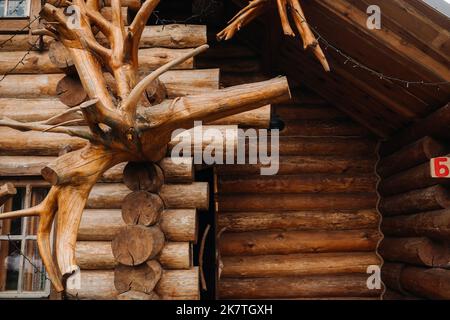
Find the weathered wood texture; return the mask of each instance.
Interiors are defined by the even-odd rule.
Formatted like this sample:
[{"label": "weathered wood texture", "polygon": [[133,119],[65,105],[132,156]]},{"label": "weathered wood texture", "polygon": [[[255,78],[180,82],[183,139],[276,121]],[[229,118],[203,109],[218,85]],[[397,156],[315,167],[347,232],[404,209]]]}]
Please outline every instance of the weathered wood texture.
[{"label": "weathered wood texture", "polygon": [[14,186],[14,185],[10,183],[5,183],[7,184],[0,185],[0,206],[2,205],[11,198],[17,193],[17,191]]},{"label": "weathered wood texture", "polygon": [[384,178],[413,167],[423,163],[434,157],[442,156],[449,149],[442,143],[428,136],[404,147],[392,154],[380,160],[376,171]]},{"label": "weathered wood texture", "polygon": [[428,188],[415,190],[393,196],[383,198],[380,203],[380,211],[386,216],[391,216],[414,213],[419,212],[450,208],[450,192],[445,188],[439,185]]},{"label": "weathered wood texture", "polygon": [[444,210],[430,211],[415,214],[384,218],[382,222],[382,231],[387,235],[406,237],[426,236],[427,237],[440,240],[450,240],[450,212],[449,208]]},{"label": "weathered wood texture", "polygon": [[[121,210],[117,209],[86,209],[83,214],[78,235],[78,241],[111,241],[126,224],[123,220]],[[195,209],[170,209],[164,211],[161,215],[161,221],[160,226],[167,239],[171,241],[188,241],[195,242],[197,238],[197,217]]]},{"label": "weathered wood texture", "polygon": [[[56,90],[58,82],[66,75],[58,73],[56,74],[39,74],[31,75],[11,74],[7,75],[0,85],[0,95],[4,98],[54,98],[57,94]],[[159,78],[167,88],[168,96],[173,98],[190,94],[194,94],[203,93],[207,91],[219,89],[219,69],[206,69],[204,70],[178,70],[168,71]],[[17,86],[17,83],[21,83],[21,86]]]},{"label": "weathered wood texture", "polygon": [[[162,273],[161,279],[156,287],[155,292],[159,295],[161,299],[168,300],[188,300],[199,299],[199,275],[198,268],[193,268],[189,270],[167,270]],[[79,289],[69,287],[66,293],[68,299],[95,300],[113,300],[118,299],[119,292],[116,289],[114,283],[114,271],[110,270],[81,270],[81,285]]]},{"label": "weathered wood texture", "polygon": [[420,238],[384,238],[379,248],[380,254],[386,259],[390,261],[406,263],[415,265],[431,267],[450,268],[450,249],[448,245],[444,243],[434,242],[426,238],[422,237]]},{"label": "weathered wood texture", "polygon": [[[448,153],[447,134],[441,129],[450,113],[447,105],[402,131],[381,145],[380,152],[381,159],[376,170],[383,177],[377,189],[382,196],[379,208],[384,216],[380,230],[386,235],[379,248],[379,252],[387,262],[383,267],[383,279],[388,287],[406,298],[449,299],[447,286],[449,282],[450,254],[449,246],[450,234],[450,194],[448,188],[448,179],[431,178],[430,159],[435,157],[444,156]],[[386,294],[384,299],[396,299],[397,295]]]},{"label": "weathered wood texture", "polygon": [[450,299],[450,270],[439,268],[425,268],[393,263],[386,263],[383,267],[382,272],[385,283],[397,291],[428,299],[439,300],[439,299],[446,300]]},{"label": "weathered wood texture", "polygon": [[310,298],[318,298],[339,297],[343,298],[348,297],[379,297],[381,294],[381,290],[369,290],[367,287],[367,275],[356,275],[320,276],[291,277],[281,278],[251,278],[247,279],[235,278],[230,278],[222,279],[219,285],[219,294],[224,299],[270,299],[274,298],[283,299]]},{"label": "weathered wood texture", "polygon": [[243,298],[256,299],[359,298],[380,297],[380,290],[368,290],[363,276],[370,265],[380,265],[381,261],[375,253],[381,235],[378,231],[380,215],[375,209],[377,203],[375,165],[375,144],[365,136],[366,131],[332,108],[296,104],[292,106],[272,105],[273,112],[287,126],[281,131],[280,144],[280,159],[276,163],[280,170],[276,176],[260,176],[261,164],[243,165],[225,165],[216,167],[216,204],[218,208],[218,221],[217,230],[223,230],[218,241],[219,262],[220,266],[219,297],[225,299]]}]

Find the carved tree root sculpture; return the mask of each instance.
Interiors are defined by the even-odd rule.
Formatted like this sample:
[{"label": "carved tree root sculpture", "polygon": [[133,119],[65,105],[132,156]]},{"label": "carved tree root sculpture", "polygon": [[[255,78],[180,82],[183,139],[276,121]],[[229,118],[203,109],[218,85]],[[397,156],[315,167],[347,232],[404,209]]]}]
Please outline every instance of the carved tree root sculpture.
[{"label": "carved tree root sculpture", "polygon": [[[77,7],[80,13],[79,26],[73,29],[60,6],[69,5],[68,1],[48,1],[43,8],[40,15],[46,20],[46,34],[54,36],[68,49],[84,88],[91,100],[46,121],[37,123],[23,123],[8,119],[0,119],[0,125],[22,130],[31,130],[63,133],[90,141],[84,148],[61,156],[42,170],[43,177],[53,185],[50,192],[42,203],[32,208],[0,215],[0,219],[39,215],[38,246],[49,277],[58,292],[64,290],[62,277],[78,270],[75,258],[76,237],[83,210],[91,189],[103,172],[122,161],[146,161],[157,162],[165,156],[172,132],[176,129],[193,127],[195,121],[211,122],[218,119],[289,99],[289,89],[285,77],[258,83],[238,86],[194,96],[180,97],[171,102],[166,101],[149,107],[141,103],[145,97],[145,90],[157,80],[159,76],[172,67],[206,50],[208,46],[204,45],[158,69],[137,83],[139,41],[146,22],[160,0],[146,0],[128,29],[123,26],[120,0],[111,0],[112,22],[107,21],[100,13],[97,0],[74,0],[69,3]],[[54,261],[50,245],[50,231],[56,215],[56,261]],[[95,40],[93,29],[100,30],[109,41],[109,47],[104,47]],[[103,74],[103,68],[110,72],[115,81],[115,87],[110,92]],[[66,126],[80,120],[89,125],[87,129]]]},{"label": "carved tree root sculpture", "polygon": [[327,60],[316,38],[308,25],[304,12],[300,4],[299,0],[250,0],[249,4],[234,16],[229,22],[229,24],[224,30],[217,34],[217,38],[220,40],[227,40],[232,38],[238,30],[271,8],[274,4],[276,2],[277,9],[280,17],[282,28],[285,35],[295,37],[295,33],[292,28],[288,13],[290,13],[293,22],[303,41],[304,49],[312,48],[314,54],[327,72],[331,70]]}]

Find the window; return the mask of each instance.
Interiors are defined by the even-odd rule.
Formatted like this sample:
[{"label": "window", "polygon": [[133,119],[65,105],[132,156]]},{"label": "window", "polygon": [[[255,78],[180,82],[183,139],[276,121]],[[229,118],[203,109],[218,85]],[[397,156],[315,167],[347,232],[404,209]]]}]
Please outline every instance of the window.
[{"label": "window", "polygon": [[31,1],[29,0],[0,0],[0,17],[7,17],[11,18],[24,17],[29,17],[30,13],[30,7]]},{"label": "window", "polygon": [[0,33],[27,33],[31,29],[37,28],[39,25],[39,20],[38,18],[41,7],[41,0],[0,0]]},{"label": "window", "polygon": [[[40,258],[37,245],[37,230],[39,217],[27,217],[0,221],[0,298],[47,298],[50,293],[50,282],[47,277],[44,266]],[[4,205],[0,210],[4,212],[23,209],[38,204],[44,199],[48,192],[49,188],[41,184],[32,182],[28,183],[18,183],[14,182],[18,193]]]}]

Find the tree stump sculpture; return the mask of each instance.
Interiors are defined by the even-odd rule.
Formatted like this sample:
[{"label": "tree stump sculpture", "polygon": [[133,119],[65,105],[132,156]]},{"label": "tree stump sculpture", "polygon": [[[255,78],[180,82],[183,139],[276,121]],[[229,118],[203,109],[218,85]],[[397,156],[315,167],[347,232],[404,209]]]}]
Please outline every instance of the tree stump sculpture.
[{"label": "tree stump sculpture", "polygon": [[[104,172],[113,166],[125,161],[144,162],[158,162],[165,156],[172,132],[180,128],[188,129],[194,126],[194,121],[212,122],[218,119],[264,106],[271,103],[279,103],[289,98],[289,88],[285,78],[277,78],[263,82],[233,87],[204,94],[183,97],[153,105],[147,99],[146,90],[157,82],[158,77],[171,68],[206,50],[208,46],[204,45],[170,62],[138,81],[138,58],[139,42],[147,21],[160,0],[145,0],[129,27],[124,26],[120,0],[111,0],[111,17],[110,22],[101,15],[97,0],[85,0],[59,1],[51,0],[44,5],[40,14],[44,21],[45,28],[34,33],[53,37],[67,49],[83,86],[90,100],[45,121],[25,123],[6,118],[0,119],[0,125],[20,130],[29,130],[61,133],[85,139],[89,142],[84,148],[62,155],[42,170],[42,175],[52,186],[45,200],[35,207],[0,215],[1,219],[29,216],[39,216],[38,243],[40,253],[50,279],[57,291],[64,291],[63,277],[78,270],[75,258],[75,248],[81,216],[91,189]],[[56,216],[56,228],[55,261],[51,248],[50,232]],[[74,25],[73,16],[67,16],[65,8],[70,5],[78,12]],[[94,35],[100,31],[106,39],[107,46],[99,43]],[[89,129],[70,127],[75,121],[86,123]],[[104,70],[114,79],[111,87],[111,79],[105,79]],[[152,89],[155,93],[161,90]]]}]

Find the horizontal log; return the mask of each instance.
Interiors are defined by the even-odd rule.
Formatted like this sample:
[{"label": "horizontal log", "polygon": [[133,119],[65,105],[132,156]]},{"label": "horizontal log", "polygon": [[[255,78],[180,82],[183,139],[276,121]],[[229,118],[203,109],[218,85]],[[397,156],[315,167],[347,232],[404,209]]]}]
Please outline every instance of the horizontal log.
[{"label": "horizontal log", "polygon": [[426,162],[432,158],[442,156],[447,151],[447,147],[440,142],[430,137],[425,137],[404,147],[391,155],[381,159],[377,167],[377,172],[383,177],[387,177]]},{"label": "horizontal log", "polygon": [[170,209],[183,209],[187,208],[204,210],[208,210],[209,206],[209,187],[208,183],[199,182],[195,182],[191,184],[166,184],[162,186],[160,191],[160,195],[164,202],[166,207]]},{"label": "horizontal log", "polygon": [[125,185],[132,191],[138,192],[139,191],[143,191],[151,193],[157,193],[161,187],[164,182],[164,175],[161,168],[156,164],[148,162],[129,162],[125,167],[123,173],[123,180]]},{"label": "horizontal log", "polygon": [[[76,259],[81,270],[111,270],[119,264],[115,259],[112,250],[111,241],[78,241],[76,247]],[[161,252],[158,256],[157,259],[165,269],[190,269],[192,266],[192,250],[190,242],[166,242]]]},{"label": "horizontal log", "polygon": [[281,135],[291,135],[314,136],[367,136],[369,131],[365,128],[353,121],[347,120],[327,120],[321,119],[319,120],[304,120],[284,121],[285,125],[284,129],[281,131]]},{"label": "horizontal log", "polygon": [[351,274],[354,273],[366,273],[369,265],[379,265],[381,262],[380,258],[374,253],[314,253],[310,254],[273,255],[255,256],[222,257],[223,267],[221,278],[248,278],[283,277],[326,275]]},{"label": "horizontal log", "polygon": [[[8,74],[0,84],[0,96],[3,98],[22,98],[20,99],[29,98],[54,98],[57,94],[56,88],[58,83],[66,74],[50,74],[32,75]],[[20,82],[20,86],[16,85]]]},{"label": "horizontal log", "polygon": [[224,195],[219,195],[218,200],[218,208],[220,212],[226,211],[226,212],[258,211],[291,210],[333,210],[336,208],[343,210],[355,210],[371,208],[375,207],[377,200],[376,194],[370,193],[363,193],[361,194],[267,194],[262,197],[258,194],[246,194]]},{"label": "horizontal log", "polygon": [[[7,147],[0,149],[0,155],[25,155],[29,154],[36,155],[57,155],[62,147],[68,146],[73,150],[84,146],[83,140],[75,138],[68,137],[62,134],[48,133],[24,132],[6,128],[0,128],[0,147],[4,142]],[[362,139],[358,140],[347,139],[311,138],[306,138],[286,139],[280,138],[280,155],[285,156],[292,156],[304,155],[311,156],[316,155],[320,156],[327,155],[343,155],[347,156],[351,155],[368,157],[367,155],[374,152],[372,148],[371,141]],[[169,144],[169,148],[173,148],[177,141],[173,141]],[[11,141],[15,141],[19,139],[20,143],[11,143]],[[0,94],[2,86],[2,81],[0,84]],[[36,152],[36,146],[40,146]]]},{"label": "horizontal log", "polygon": [[[196,182],[191,184],[167,185],[163,185],[160,191],[160,195],[167,208],[172,209],[185,209],[187,208],[207,210],[209,206],[209,188],[207,183]],[[94,209],[116,209],[121,208],[123,200],[131,191],[123,184],[109,183],[107,184],[98,184],[93,187],[87,202],[87,208]]]},{"label": "horizontal log", "polygon": [[450,206],[450,192],[440,185],[422,189],[416,190],[389,197],[382,198],[378,209],[386,216],[390,216],[414,213],[424,211],[428,211],[449,208]]},{"label": "horizontal log", "polygon": [[[117,209],[86,209],[83,213],[77,239],[80,241],[111,241],[122,228],[126,226],[122,218],[121,210]],[[197,238],[197,221],[195,209],[181,209],[177,210],[166,210],[162,213],[160,226],[165,235],[166,239],[170,241],[178,241],[195,242]]]},{"label": "horizontal log", "polygon": [[191,269],[193,266],[192,245],[188,242],[166,242],[158,258],[159,263],[160,262],[164,269]]},{"label": "horizontal log", "polygon": [[[66,74],[37,74],[29,75],[11,74],[6,76],[4,80],[0,83],[0,96],[3,98],[45,98],[49,97],[54,98],[57,94],[56,88],[58,83]],[[219,89],[219,69],[207,69],[205,70],[172,70],[163,74],[160,79],[166,87],[169,97],[175,98],[180,96],[203,93],[211,90],[215,90]],[[17,82],[22,85],[17,86]]]},{"label": "horizontal log", "polygon": [[432,186],[439,184],[450,184],[450,179],[442,178],[443,179],[435,178],[431,178],[431,171],[430,164],[431,163],[427,162],[420,165],[391,176],[387,178],[382,179],[378,187],[378,191],[383,195],[387,196],[407,192],[413,190],[420,189]]},{"label": "horizontal log", "polygon": [[394,136],[380,147],[380,153],[382,156],[386,156],[398,150],[404,146],[420,139],[426,136],[441,136],[447,134],[446,124],[450,122],[450,104],[447,103],[446,105],[429,115],[425,118],[420,120]]},{"label": "horizontal log", "polygon": [[67,147],[73,150],[81,148],[86,144],[85,140],[68,136],[68,135],[56,133],[45,133],[30,131],[23,132],[5,127],[0,127],[0,156],[9,155],[44,155],[42,156],[58,155],[60,151]]},{"label": "horizontal log", "polygon": [[[200,295],[198,268],[193,268],[189,270],[165,270],[157,286],[156,291],[162,300],[182,300],[199,299]],[[66,291],[66,295],[68,299],[92,300],[113,300],[117,299],[118,293],[114,285],[114,271],[110,270],[81,270],[81,285],[79,289],[68,287]]]},{"label": "horizontal log", "polygon": [[47,164],[56,159],[56,157],[49,157],[41,156],[43,157],[29,156],[0,156],[0,176],[40,176],[42,168],[44,168]]},{"label": "horizontal log", "polygon": [[[12,52],[2,52],[2,61],[0,64],[0,74],[12,73],[13,74],[43,74],[62,73],[61,64],[54,64],[51,60],[48,52],[40,52],[32,51],[27,55],[23,61],[23,63],[15,67],[18,61],[25,56],[26,52],[20,51],[16,51]],[[190,49],[151,48],[139,50],[139,71],[143,73],[148,73],[169,62],[187,53]],[[194,58],[190,58],[173,68],[178,70],[193,69],[194,65]],[[74,64],[66,66],[66,68],[71,66]],[[12,72],[8,72],[13,69],[15,70]]]},{"label": "horizontal log", "polygon": [[193,158],[171,157],[167,157],[160,161],[158,164],[161,168],[164,174],[164,179],[166,183],[192,183],[194,179],[195,174],[193,162]]},{"label": "horizontal log", "polygon": [[402,271],[405,266],[404,264],[400,263],[384,262],[383,267],[382,265],[381,276],[382,280],[385,285],[392,290],[394,290],[404,295],[405,295],[409,294],[402,288],[402,286],[400,282],[400,276]]},{"label": "horizontal log", "polygon": [[188,270],[164,270],[162,277],[155,290],[162,300],[200,300],[199,274],[199,270],[197,266],[193,268]]},{"label": "horizontal log", "polygon": [[342,275],[338,276],[318,276],[275,278],[261,278],[247,279],[235,278],[221,279],[219,283],[219,299],[273,299],[274,297],[283,299],[296,298],[304,298],[351,297],[377,297],[381,296],[382,290],[369,290],[367,287],[367,275]]},{"label": "horizontal log", "polygon": [[167,90],[168,98],[175,98],[180,96],[200,94],[213,90],[219,90],[219,79],[220,69],[204,69],[202,70],[177,70],[169,71],[160,76],[159,78],[163,83]]},{"label": "horizontal log", "polygon": [[296,120],[329,120],[348,119],[348,116],[346,115],[338,109],[334,107],[326,105],[322,105],[327,102],[323,102],[317,105],[299,104],[288,105],[288,104],[277,105],[274,110],[275,115],[279,118],[284,121],[289,120],[291,121]]},{"label": "horizontal log", "polygon": [[7,201],[15,195],[16,195],[17,191],[13,184],[9,183],[4,184],[0,185],[0,206],[1,206]]},{"label": "horizontal log", "polygon": [[112,241],[112,250],[115,260],[124,265],[129,266],[136,266],[156,257],[161,251],[164,245],[165,238],[159,227],[147,227],[139,225],[135,225],[122,228]]},{"label": "horizontal log", "polygon": [[[141,6],[141,0],[121,0],[121,5],[122,7],[126,7],[135,11],[139,10],[139,9]],[[105,0],[104,3],[105,6],[110,7],[111,5],[111,0]]]},{"label": "horizontal log", "polygon": [[429,240],[428,238],[393,238],[385,237],[381,243],[379,251],[383,258],[390,261],[406,263],[415,265],[433,267],[450,268],[450,249],[447,245]]},{"label": "horizontal log", "polygon": [[[357,138],[338,138],[306,137],[296,138],[280,137],[279,142],[279,154],[282,156],[328,156],[351,157],[366,159],[371,156],[375,157],[375,146],[372,140]],[[246,152],[248,153],[249,147],[257,148],[258,144],[251,144],[251,146],[247,140],[245,147]],[[171,152],[174,146],[179,141],[173,140],[169,145],[169,152]],[[269,155],[271,151],[270,144],[267,146]],[[193,150],[191,150],[191,154],[194,154]]]},{"label": "horizontal log", "polygon": [[111,242],[107,241],[78,241],[76,245],[76,256],[77,262],[81,270],[94,270],[113,269],[116,264],[112,251]]},{"label": "horizontal log", "polygon": [[252,193],[330,193],[373,192],[376,187],[377,179],[373,174],[369,175],[346,175],[316,174],[304,175],[295,175],[285,176],[281,175],[273,176],[248,177],[232,176],[222,176],[218,178],[218,193],[223,194]]},{"label": "horizontal log", "polygon": [[167,240],[174,241],[197,242],[198,226],[197,213],[195,209],[186,209],[170,210],[164,210],[161,216],[160,225],[161,228],[164,233]]},{"label": "horizontal log", "polygon": [[[121,12],[122,20],[125,26],[127,26],[130,24],[131,20],[131,15],[129,15],[129,11],[127,7],[123,6],[121,8]],[[106,6],[102,8],[101,7],[100,12],[106,20],[111,21],[112,19],[112,8]]]},{"label": "horizontal log", "polygon": [[432,299],[450,300],[450,270],[448,270],[437,268],[431,268],[431,269],[408,266],[402,270],[400,281],[403,288],[407,291],[417,296]]},{"label": "horizontal log", "polygon": [[384,218],[382,222],[382,230],[386,235],[406,237],[426,236],[435,239],[446,240],[450,240],[450,210],[442,210],[426,212],[410,215]]},{"label": "horizontal log", "polygon": [[207,34],[205,25],[174,24],[167,24],[169,25],[150,26],[146,26],[143,32],[140,42],[140,48],[153,47],[180,48],[194,48],[207,43]]},{"label": "horizontal log", "polygon": [[72,300],[116,300],[118,293],[115,288],[114,283],[114,270],[82,270],[80,273],[80,286],[67,286],[65,293],[67,299]]},{"label": "horizontal log", "polygon": [[243,128],[257,128],[266,129],[270,128],[271,114],[271,107],[272,106],[268,105],[261,108],[241,113],[231,116],[220,119],[215,121],[209,124],[216,125],[237,125]]},{"label": "horizontal log", "polygon": [[373,230],[349,230],[347,231],[288,231],[284,232],[268,231],[253,232],[231,233],[226,232],[222,236],[219,242],[221,255],[223,256],[285,254],[328,252],[347,252],[370,251],[375,249],[380,238],[380,234]]},{"label": "horizontal log", "polygon": [[126,196],[123,201],[122,206],[122,217],[124,221],[127,225],[136,225],[151,226],[159,222],[161,214],[164,208],[164,204],[161,198],[156,194],[145,191],[134,191]]},{"label": "horizontal log", "polygon": [[83,213],[77,237],[78,241],[111,241],[118,233],[126,225],[122,219],[121,210],[90,209],[86,209]]},{"label": "horizontal log", "polygon": [[[0,156],[0,175],[5,176],[41,176],[41,169],[56,159],[56,157],[48,156]],[[176,159],[176,164],[172,158],[164,158],[159,164],[164,172],[164,178],[167,183],[191,183],[193,180],[194,171],[192,158],[184,158]],[[126,163],[121,163],[106,171],[101,178],[100,181],[105,182],[123,182],[123,173]]]},{"label": "horizontal log", "polygon": [[143,293],[144,292],[132,291],[128,291],[126,292],[118,295],[117,298],[119,300],[124,300],[128,301],[133,300],[141,301],[152,300],[160,300],[160,298],[157,294],[153,292],[149,294]]},{"label": "horizontal log", "polygon": [[[341,174],[345,173],[349,174],[360,173],[373,173],[376,161],[373,159],[356,159],[352,158],[319,156],[312,157],[304,156],[281,156],[277,162],[274,158],[273,165],[279,166],[278,175],[285,175],[308,174],[314,173],[333,174]],[[237,165],[230,164],[228,165],[216,165],[217,175],[259,175],[261,168],[265,166],[261,164],[252,165],[254,164]]]},{"label": "horizontal log", "polygon": [[226,227],[227,232],[237,232],[252,231],[275,230],[348,230],[377,228],[379,223],[380,217],[379,213],[374,210],[344,211],[335,210],[337,211],[307,211],[303,212],[295,211],[267,212],[220,212],[218,219],[218,226],[219,230]]}]

